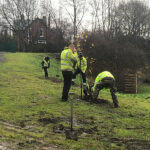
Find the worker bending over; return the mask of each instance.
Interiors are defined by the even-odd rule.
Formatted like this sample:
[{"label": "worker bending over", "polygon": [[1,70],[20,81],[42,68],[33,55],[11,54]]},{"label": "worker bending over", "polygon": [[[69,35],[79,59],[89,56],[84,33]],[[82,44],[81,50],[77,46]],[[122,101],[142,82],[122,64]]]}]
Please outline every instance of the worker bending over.
[{"label": "worker bending over", "polygon": [[99,73],[95,80],[94,85],[92,88],[92,97],[93,101],[95,98],[96,100],[99,94],[99,91],[103,89],[104,88],[109,88],[110,90],[110,91],[114,105],[114,107],[118,107],[119,106],[118,104],[118,100],[116,94],[115,96],[116,91],[115,84],[115,79],[113,75],[109,72],[108,71],[104,71],[104,72]]}]

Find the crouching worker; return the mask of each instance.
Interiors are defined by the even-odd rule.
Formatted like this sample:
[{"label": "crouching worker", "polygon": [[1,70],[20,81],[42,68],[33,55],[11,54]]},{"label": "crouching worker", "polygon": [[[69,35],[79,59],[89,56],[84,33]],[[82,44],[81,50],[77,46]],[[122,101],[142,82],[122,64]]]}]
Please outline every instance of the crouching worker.
[{"label": "crouching worker", "polygon": [[50,58],[47,56],[46,58],[45,56],[41,64],[42,65],[42,69],[43,69],[45,74],[45,78],[48,78],[48,69],[50,66]]},{"label": "crouching worker", "polygon": [[81,74],[83,82],[83,85],[85,97],[87,95],[87,91],[86,80],[86,74],[85,74],[87,67],[87,61],[85,57],[83,57],[82,53],[79,53],[78,57],[77,58],[77,62],[75,71],[72,78],[72,84],[74,84],[76,77],[78,74]]},{"label": "crouching worker", "polygon": [[107,88],[111,90],[110,91],[114,105],[114,107],[118,107],[118,100],[116,95],[115,94],[116,90],[115,85],[115,79],[113,75],[109,72],[107,71],[103,71],[105,72],[101,72],[100,75],[99,73],[95,80],[94,86],[92,88],[92,97],[93,101],[95,98],[96,100],[99,94],[99,91],[103,89],[103,88]]}]

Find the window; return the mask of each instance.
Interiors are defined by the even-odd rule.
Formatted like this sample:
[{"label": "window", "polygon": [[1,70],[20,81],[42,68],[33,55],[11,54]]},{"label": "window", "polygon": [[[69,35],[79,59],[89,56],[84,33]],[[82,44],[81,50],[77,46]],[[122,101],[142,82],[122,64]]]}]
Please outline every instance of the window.
[{"label": "window", "polygon": [[40,37],[44,37],[44,29],[42,28],[40,28]]},{"label": "window", "polygon": [[41,44],[46,44],[46,40],[38,40],[38,43]]}]

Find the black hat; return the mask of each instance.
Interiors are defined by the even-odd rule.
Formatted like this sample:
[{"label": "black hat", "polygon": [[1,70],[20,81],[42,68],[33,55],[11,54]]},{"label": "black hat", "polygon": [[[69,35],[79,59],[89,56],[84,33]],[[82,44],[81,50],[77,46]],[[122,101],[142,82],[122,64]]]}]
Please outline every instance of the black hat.
[{"label": "black hat", "polygon": [[45,60],[49,61],[47,60],[51,59],[47,56],[45,58]]}]

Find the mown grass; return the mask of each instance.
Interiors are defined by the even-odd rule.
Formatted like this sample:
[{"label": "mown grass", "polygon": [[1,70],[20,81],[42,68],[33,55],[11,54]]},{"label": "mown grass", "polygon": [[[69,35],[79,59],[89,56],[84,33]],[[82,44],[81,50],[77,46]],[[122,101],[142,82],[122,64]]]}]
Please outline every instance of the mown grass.
[{"label": "mown grass", "polygon": [[[90,150],[120,150],[131,149],[129,144],[132,140],[136,141],[138,146],[144,142],[148,143],[150,140],[150,132],[149,128],[150,120],[150,99],[146,99],[149,95],[150,86],[139,86],[139,94],[134,95],[130,94],[117,94],[120,106],[118,109],[114,109],[109,91],[104,90],[100,92],[100,97],[106,100],[107,103],[103,103],[98,105],[79,100],[80,91],[79,87],[72,87],[70,91],[75,93],[74,100],[74,129],[78,130],[82,128],[84,131],[79,137],[78,141],[70,140],[66,140],[64,132],[57,133],[53,132],[53,127],[56,126],[62,125],[66,128],[70,127],[69,121],[70,119],[70,102],[61,102],[62,82],[62,77],[60,69],[59,61],[55,59],[56,54],[48,54],[51,59],[51,66],[49,70],[49,74],[50,78],[46,80],[44,77],[41,67],[41,62],[45,54],[25,53],[5,53],[5,62],[0,63],[0,132],[1,141],[15,142],[14,143],[18,149],[28,149],[37,146],[42,147],[41,140],[45,144],[55,144],[62,148],[67,149],[79,150],[83,149]],[[55,76],[59,74],[59,78]]]}]

